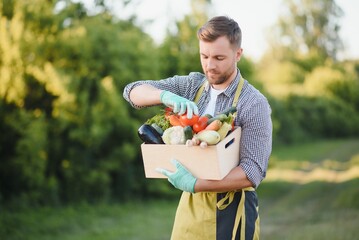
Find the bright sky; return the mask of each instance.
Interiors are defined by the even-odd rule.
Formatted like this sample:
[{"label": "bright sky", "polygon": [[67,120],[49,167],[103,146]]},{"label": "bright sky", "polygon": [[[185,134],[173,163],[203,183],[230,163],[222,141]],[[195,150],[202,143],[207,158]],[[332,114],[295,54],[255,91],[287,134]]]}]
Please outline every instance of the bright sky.
[{"label": "bright sky", "polygon": [[[227,15],[236,20],[239,24],[242,30],[243,37],[242,46],[244,50],[244,54],[249,56],[254,59],[258,59],[265,51],[267,47],[266,42],[267,38],[266,36],[269,27],[274,25],[277,20],[281,10],[282,0],[212,0],[213,6],[210,16],[219,15]],[[190,12],[190,0],[141,0],[135,10],[132,9],[128,10],[137,12],[138,19],[142,22],[152,20],[153,22],[145,27],[145,31],[148,33],[158,42],[162,40],[168,26],[170,16],[179,20],[186,14]],[[341,29],[340,34],[346,49],[340,56],[342,58],[352,58],[359,59],[359,0],[336,0],[336,2],[342,9],[345,15],[341,18],[340,23]],[[122,16],[126,17],[126,13],[120,8],[116,7],[116,0],[111,0],[114,4],[114,12]],[[87,3],[88,0],[81,0]]]}]

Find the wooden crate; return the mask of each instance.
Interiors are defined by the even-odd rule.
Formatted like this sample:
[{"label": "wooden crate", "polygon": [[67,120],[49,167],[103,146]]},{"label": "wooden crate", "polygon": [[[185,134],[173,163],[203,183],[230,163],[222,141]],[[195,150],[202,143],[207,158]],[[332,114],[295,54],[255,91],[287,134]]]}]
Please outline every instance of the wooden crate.
[{"label": "wooden crate", "polygon": [[165,178],[167,177],[154,170],[157,168],[163,168],[172,171],[176,170],[170,160],[175,159],[182,163],[196,178],[206,179],[219,180],[225,177],[229,172],[231,170],[239,164],[239,154],[241,132],[241,128],[238,127],[224,139],[214,146],[209,146],[204,149],[198,146],[187,147],[186,145],[147,144],[142,144],[141,148],[146,178]]}]

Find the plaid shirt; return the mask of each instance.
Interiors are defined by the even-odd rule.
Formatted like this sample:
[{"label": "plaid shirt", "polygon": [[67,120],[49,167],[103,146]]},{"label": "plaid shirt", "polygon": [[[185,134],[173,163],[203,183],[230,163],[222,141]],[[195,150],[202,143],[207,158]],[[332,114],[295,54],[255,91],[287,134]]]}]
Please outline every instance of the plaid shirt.
[{"label": "plaid shirt", "polygon": [[[240,165],[246,174],[248,179],[257,187],[265,177],[272,148],[272,132],[271,109],[267,100],[261,93],[245,80],[239,99],[237,106],[237,115],[235,121],[235,126],[240,126],[242,130],[240,145]],[[154,86],[159,89],[166,90],[193,101],[199,88],[203,84],[206,79],[204,74],[193,72],[186,76],[174,76],[166,79],[158,80],[144,80],[131,83],[126,86],[123,93],[124,98],[135,108],[141,108],[141,106],[136,106],[129,98],[130,91],[135,87],[142,84],[149,84]],[[239,70],[235,79],[224,92],[218,95],[215,110],[215,112],[220,112],[231,106],[233,101],[238,84],[241,76]],[[199,114],[203,114],[208,104],[210,97],[209,85],[207,85],[202,94],[198,102]]]}]

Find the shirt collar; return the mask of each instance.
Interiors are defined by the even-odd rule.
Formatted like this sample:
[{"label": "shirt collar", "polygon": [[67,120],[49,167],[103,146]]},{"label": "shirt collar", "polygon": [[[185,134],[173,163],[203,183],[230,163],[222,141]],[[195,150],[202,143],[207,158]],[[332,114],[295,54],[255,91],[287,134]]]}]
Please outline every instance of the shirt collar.
[{"label": "shirt collar", "polygon": [[241,78],[242,77],[239,69],[237,67],[237,74],[235,78],[230,84],[227,88],[223,93],[224,94],[228,97],[229,97],[234,94],[232,93],[235,91],[236,91],[238,85]]}]

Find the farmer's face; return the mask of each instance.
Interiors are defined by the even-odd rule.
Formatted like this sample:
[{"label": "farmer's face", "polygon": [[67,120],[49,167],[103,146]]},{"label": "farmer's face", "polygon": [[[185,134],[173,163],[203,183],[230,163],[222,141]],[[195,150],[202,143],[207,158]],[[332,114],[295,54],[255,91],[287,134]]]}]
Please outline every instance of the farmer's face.
[{"label": "farmer's face", "polygon": [[236,76],[237,63],[240,59],[242,52],[242,48],[233,48],[230,43],[226,36],[222,36],[217,39],[213,42],[199,41],[200,54],[201,64],[208,81],[215,89],[225,89]]}]

